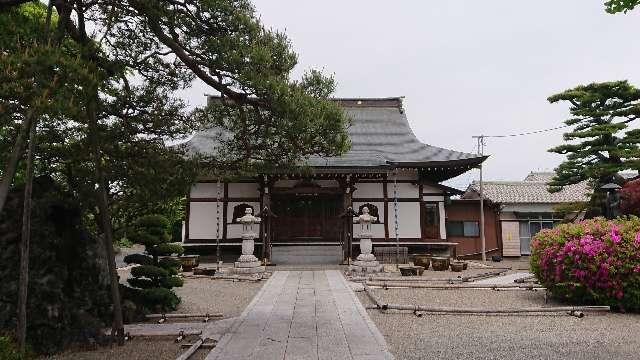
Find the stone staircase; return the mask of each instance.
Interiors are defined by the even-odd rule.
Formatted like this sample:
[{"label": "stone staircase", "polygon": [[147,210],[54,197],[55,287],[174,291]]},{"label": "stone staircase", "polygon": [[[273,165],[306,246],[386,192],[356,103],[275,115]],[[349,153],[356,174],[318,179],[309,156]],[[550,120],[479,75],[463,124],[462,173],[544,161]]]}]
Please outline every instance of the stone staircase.
[{"label": "stone staircase", "polygon": [[272,246],[272,257],[271,262],[277,265],[336,265],[341,263],[343,258],[342,247],[338,245],[277,245]]}]

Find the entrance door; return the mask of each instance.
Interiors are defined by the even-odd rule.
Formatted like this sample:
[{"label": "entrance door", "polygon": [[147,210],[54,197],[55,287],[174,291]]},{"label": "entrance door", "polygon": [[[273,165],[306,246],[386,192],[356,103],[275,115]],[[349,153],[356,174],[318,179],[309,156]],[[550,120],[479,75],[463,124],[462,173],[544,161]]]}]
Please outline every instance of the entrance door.
[{"label": "entrance door", "polygon": [[438,203],[424,203],[421,208],[421,230],[423,239],[440,239],[440,219],[439,212]]},{"label": "entrance door", "polygon": [[300,242],[304,243],[315,242],[333,242],[338,243],[341,228],[341,224],[339,216],[342,202],[341,196],[333,194],[312,194],[308,195],[300,194],[274,194],[272,200],[272,210],[278,216],[274,220],[274,242]]}]

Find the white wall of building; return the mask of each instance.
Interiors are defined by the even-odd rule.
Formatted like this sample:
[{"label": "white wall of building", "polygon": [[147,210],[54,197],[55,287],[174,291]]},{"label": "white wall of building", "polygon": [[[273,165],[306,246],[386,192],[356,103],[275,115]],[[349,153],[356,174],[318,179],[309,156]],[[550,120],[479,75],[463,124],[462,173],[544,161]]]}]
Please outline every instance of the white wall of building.
[{"label": "white wall of building", "polygon": [[[191,198],[213,198],[217,197],[217,183],[197,183],[192,186],[190,194]],[[220,197],[223,197],[224,186],[223,183],[220,183]]]},{"label": "white wall of building", "polygon": [[353,193],[352,196],[356,198],[384,198],[383,183],[358,183],[355,185],[356,189]]},{"label": "white wall of building", "polygon": [[[400,238],[421,238],[420,209],[420,202],[397,202],[398,212],[398,226],[399,224],[398,234]],[[388,204],[390,208],[389,225],[389,234],[390,238],[395,238],[395,219],[393,203]]]},{"label": "white wall of building", "polygon": [[439,202],[438,205],[439,212],[440,232],[440,237],[441,239],[445,239],[447,238],[446,231],[446,214],[445,209],[444,202]]},{"label": "white wall of building", "polygon": [[228,188],[228,197],[234,198],[243,197],[251,197],[256,198],[260,196],[259,185],[256,183],[229,183]]},{"label": "white wall of building", "polygon": [[[190,202],[189,227],[189,239],[216,239],[216,202]],[[223,218],[222,216],[223,212],[222,203],[220,203],[220,216],[219,220],[220,238],[222,238],[223,226]]]},{"label": "white wall of building", "polygon": [[[397,196],[400,198],[419,198],[420,194],[419,193],[419,186],[409,183],[397,183]],[[388,197],[393,200],[394,194],[394,184],[388,184]]]}]

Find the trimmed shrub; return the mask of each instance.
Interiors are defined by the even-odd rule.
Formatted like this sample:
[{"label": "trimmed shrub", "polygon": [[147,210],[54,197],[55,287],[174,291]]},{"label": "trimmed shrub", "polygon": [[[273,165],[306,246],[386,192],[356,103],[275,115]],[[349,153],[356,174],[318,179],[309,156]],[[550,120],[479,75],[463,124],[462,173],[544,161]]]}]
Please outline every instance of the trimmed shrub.
[{"label": "trimmed shrub", "polygon": [[572,303],[585,304],[608,305],[624,311],[640,311],[640,218],[633,216],[608,221],[602,218],[587,220],[579,223],[563,224],[551,229],[541,231],[532,239],[531,269],[543,285],[557,298]]},{"label": "trimmed shrub", "polygon": [[149,265],[153,264],[153,258],[149,256],[142,254],[129,254],[124,257],[123,261],[127,264],[132,264]]},{"label": "trimmed shrub", "polygon": [[[132,254],[125,257],[125,262],[141,265],[131,269],[132,278],[127,280],[130,285],[143,290],[130,299],[140,305],[146,310],[161,311],[174,310],[180,300],[170,288],[184,285],[182,279],[176,277],[181,264],[178,259],[167,257],[176,254],[181,254],[185,251],[180,244],[168,243],[172,239],[168,232],[171,230],[169,221],[161,215],[149,215],[138,218],[133,227],[130,237],[134,242],[143,244],[148,255],[140,254]],[[159,256],[165,256],[161,260]]]},{"label": "trimmed shrub", "polygon": [[172,243],[163,243],[146,250],[152,255],[157,256],[166,256],[174,254],[178,255],[182,255],[184,252],[184,248],[180,244]]},{"label": "trimmed shrub", "polygon": [[177,306],[180,302],[180,298],[170,289],[159,287],[148,289],[142,290],[141,295],[141,299],[145,307],[149,309],[156,310],[154,309],[163,310],[175,310]]}]

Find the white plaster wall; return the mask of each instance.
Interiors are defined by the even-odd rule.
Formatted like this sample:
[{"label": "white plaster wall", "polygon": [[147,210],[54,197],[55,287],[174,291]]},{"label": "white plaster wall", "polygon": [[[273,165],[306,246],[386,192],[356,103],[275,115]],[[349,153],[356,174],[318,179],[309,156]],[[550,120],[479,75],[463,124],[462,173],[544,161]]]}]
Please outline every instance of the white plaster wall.
[{"label": "white plaster wall", "polygon": [[[397,179],[400,180],[417,180],[418,176],[418,174],[417,170],[413,169],[409,169],[405,170],[398,170],[397,175]],[[388,179],[392,181],[394,177],[392,172],[388,174]]]},{"label": "white plaster wall", "polygon": [[[197,183],[192,186],[190,194],[191,198],[213,198],[217,197],[217,183]],[[224,186],[223,183],[220,183],[220,197],[223,197]]]},{"label": "white plaster wall", "polygon": [[[242,234],[242,225],[240,224],[228,224],[227,227],[227,239],[237,238],[241,238]],[[258,233],[259,229],[259,225],[254,225],[254,232]]]},{"label": "white plaster wall", "polygon": [[[420,194],[419,193],[419,189],[418,185],[407,183],[397,183],[397,193],[399,198],[419,198]],[[392,182],[388,186],[388,196],[390,200],[393,200],[394,194],[394,186]]]},{"label": "white plaster wall", "polygon": [[[400,238],[421,238],[420,217],[420,202],[398,202],[398,223],[399,227],[398,232]],[[395,237],[395,214],[393,204],[389,203],[389,230],[391,239]]]},{"label": "white plaster wall", "polygon": [[257,183],[228,183],[228,197],[260,197],[259,187]]},{"label": "white plaster wall", "polygon": [[[216,235],[216,202],[190,202],[189,227],[189,239],[215,239]],[[222,238],[223,220],[222,216],[223,212],[222,203],[220,205],[220,238]]]},{"label": "white plaster wall", "polygon": [[443,202],[444,200],[444,196],[422,196],[423,200],[429,202]]},{"label": "white plaster wall", "polygon": [[353,197],[368,198],[383,198],[384,196],[383,187],[383,183],[358,183],[355,185],[357,189],[353,193]]},{"label": "white plaster wall", "polygon": [[502,232],[503,252],[503,256],[519,256],[521,255],[520,251],[519,222],[509,221],[502,221],[501,224]]}]

